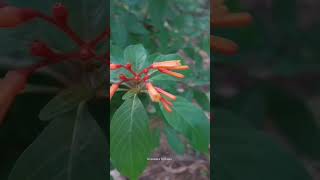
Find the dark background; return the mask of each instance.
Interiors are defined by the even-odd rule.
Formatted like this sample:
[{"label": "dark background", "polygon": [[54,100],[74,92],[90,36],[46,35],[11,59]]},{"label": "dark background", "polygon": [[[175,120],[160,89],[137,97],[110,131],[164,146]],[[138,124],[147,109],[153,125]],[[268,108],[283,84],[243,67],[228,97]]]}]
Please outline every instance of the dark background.
[{"label": "dark background", "polygon": [[264,179],[285,180],[320,179],[320,168],[319,160],[320,156],[319,101],[319,68],[320,63],[319,54],[320,50],[318,33],[320,29],[318,10],[320,6],[320,2],[315,0],[231,0],[225,0],[231,12],[249,12],[253,17],[253,23],[248,27],[236,29],[211,29],[212,33],[226,37],[238,43],[240,50],[236,56],[226,56],[219,54],[214,54],[213,76],[214,92],[215,96],[212,109],[216,117],[212,132],[213,146],[213,173],[214,179],[228,179],[232,177],[236,179]]},{"label": "dark background", "polygon": [[[68,69],[68,67],[59,67],[55,66],[37,73],[29,79],[28,84],[29,87],[17,97],[0,128],[0,180],[6,180],[16,161],[29,145],[38,137],[49,122],[40,120],[38,116],[40,111],[59,91],[77,81],[78,73],[72,69]],[[0,77],[3,78],[7,71],[16,69],[27,66],[41,60],[42,59],[32,57],[29,52],[31,43],[35,40],[41,40],[47,43],[56,50],[64,52],[69,51],[75,48],[74,44],[62,33],[56,29],[53,25],[37,20],[16,28],[0,29]],[[44,1],[40,0],[32,0],[28,1],[20,0],[8,0],[7,4],[18,7],[25,7],[35,9],[50,15],[52,6],[58,2],[62,2],[69,9],[71,25],[80,36],[86,39],[91,39],[99,34],[101,30],[105,30],[107,21],[107,16],[109,13],[108,1],[85,1],[64,0],[60,1],[48,0]],[[107,110],[109,109],[106,99],[93,99],[89,103],[89,110],[106,135],[107,137],[109,129],[105,122],[108,116]],[[70,84],[62,83],[57,76],[64,76]],[[96,24],[101,18],[106,21]],[[100,49],[109,49],[102,47]]]}]

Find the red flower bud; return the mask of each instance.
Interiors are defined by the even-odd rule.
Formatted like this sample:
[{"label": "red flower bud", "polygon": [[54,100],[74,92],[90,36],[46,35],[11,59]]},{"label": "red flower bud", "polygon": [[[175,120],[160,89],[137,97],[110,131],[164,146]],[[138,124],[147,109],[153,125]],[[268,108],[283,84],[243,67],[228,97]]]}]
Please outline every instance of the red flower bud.
[{"label": "red flower bud", "polygon": [[124,81],[128,80],[128,79],[124,74],[120,74],[119,77],[120,79]]},{"label": "red flower bud", "polygon": [[149,71],[149,69],[144,69],[143,72],[145,74],[147,74]]},{"label": "red flower bud", "polygon": [[3,79],[0,79],[0,92],[1,90],[0,97],[0,126],[6,114],[9,109],[15,98],[25,87],[27,80],[27,78],[25,74],[15,71],[9,71]]},{"label": "red flower bud", "polygon": [[126,64],[125,67],[127,69],[131,69],[132,65],[130,64]]},{"label": "red flower bud", "polygon": [[110,64],[110,70],[116,70],[122,67],[122,65],[120,64]]},{"label": "red flower bud", "polygon": [[57,3],[53,8],[53,16],[54,18],[58,23],[65,24],[67,23],[68,15],[69,17],[68,11],[64,5],[60,3]]},{"label": "red flower bud", "polygon": [[142,79],[138,76],[136,76],[135,75],[134,80],[139,81]]},{"label": "red flower bud", "polygon": [[42,57],[52,58],[56,57],[56,55],[45,43],[38,41],[34,41],[32,44],[30,52],[33,56]]},{"label": "red flower bud", "polygon": [[1,7],[0,8],[0,28],[6,28],[15,27],[33,19],[39,15],[35,11],[27,9],[22,9],[10,6],[3,6]]},{"label": "red flower bud", "polygon": [[119,84],[112,84],[112,86],[110,88],[110,100],[112,98],[115,93],[118,89],[119,88]]}]

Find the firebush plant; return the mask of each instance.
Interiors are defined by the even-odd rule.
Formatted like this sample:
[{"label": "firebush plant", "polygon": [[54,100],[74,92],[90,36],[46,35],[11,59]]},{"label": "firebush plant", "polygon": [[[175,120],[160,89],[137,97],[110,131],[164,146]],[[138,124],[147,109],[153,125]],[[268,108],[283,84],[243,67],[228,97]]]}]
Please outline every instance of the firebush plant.
[{"label": "firebush plant", "polygon": [[[45,107],[36,110],[39,114],[39,119],[43,120],[42,125],[47,124],[44,130],[22,154],[15,164],[9,176],[9,180],[38,179],[104,179],[108,177],[107,168],[107,140],[106,135],[98,123],[106,119],[105,108],[102,113],[91,113],[94,102],[102,99],[104,104],[108,104],[106,100],[108,63],[107,64],[109,29],[107,25],[107,1],[103,0],[83,1],[75,1],[69,0],[62,3],[50,1],[22,1],[18,0],[0,4],[0,13],[1,43],[2,47],[13,45],[15,47],[1,48],[1,69],[6,65],[11,65],[5,76],[0,81],[0,103],[1,107],[0,114],[0,122],[3,122],[3,129],[15,127],[11,132],[18,132],[23,129],[23,135],[29,138],[27,132],[33,131],[38,128],[40,123],[34,123],[33,119],[38,119],[34,113],[30,118],[28,110],[33,111],[33,107],[39,107],[38,101],[43,98],[43,94],[59,93],[48,102],[41,101]],[[32,98],[20,107],[22,98],[28,95]],[[18,114],[18,118],[9,118]],[[11,136],[6,138],[14,141]],[[18,126],[13,125],[18,121]],[[13,107],[13,113],[9,113]]]},{"label": "firebush plant", "polygon": [[[205,0],[196,1],[190,0],[143,0],[131,1],[123,0],[119,1],[111,0],[111,19],[110,70],[110,106],[111,110],[110,145],[111,171],[118,170],[121,175],[136,179],[141,176],[149,163],[148,158],[159,158],[152,153],[160,148],[163,143],[159,143],[161,137],[166,139],[170,147],[176,155],[182,155],[187,152],[195,151],[199,154],[208,156],[210,133],[209,113],[210,105],[209,99],[210,61],[209,55],[210,49],[209,16],[210,12],[208,7],[209,1]],[[171,158],[175,161],[175,154]]]},{"label": "firebush plant", "polygon": [[[148,158],[151,158],[152,152],[159,142],[159,138],[155,129],[151,130],[150,125],[151,121],[145,106],[149,104],[147,101],[144,106],[140,98],[143,94],[148,94],[150,102],[161,103],[160,107],[155,109],[160,111],[160,117],[163,117],[167,128],[172,129],[185,136],[193,147],[200,152],[208,153],[210,132],[209,134],[209,120],[203,111],[191,102],[182,97],[175,95],[165,90],[157,85],[157,81],[162,80],[178,82],[177,80],[184,78],[185,75],[174,71],[186,71],[190,67],[181,63],[182,59],[177,55],[159,55],[148,58],[147,52],[143,46],[139,45],[132,45],[125,48],[122,61],[112,58],[110,66],[111,73],[110,100],[118,90],[126,92],[122,97],[123,102],[120,106],[114,113],[111,120],[110,131],[110,150],[112,163],[122,174],[131,178],[136,179],[146,167]],[[113,105],[111,100],[111,106]]]}]

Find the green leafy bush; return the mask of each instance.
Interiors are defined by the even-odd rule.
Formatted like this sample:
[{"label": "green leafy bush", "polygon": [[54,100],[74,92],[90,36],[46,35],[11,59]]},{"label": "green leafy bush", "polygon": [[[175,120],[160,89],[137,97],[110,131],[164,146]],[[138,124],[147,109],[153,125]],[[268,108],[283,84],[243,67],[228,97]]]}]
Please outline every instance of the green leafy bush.
[{"label": "green leafy bush", "polygon": [[[185,140],[197,151],[208,155],[210,135],[210,125],[208,117],[209,107],[209,82],[210,78],[209,55],[209,16],[208,1],[185,1],[177,0],[171,1],[155,0],[151,1],[140,0],[136,1],[111,1],[111,35],[110,74],[111,119],[110,134],[110,156],[112,165],[123,175],[136,180],[147,167],[148,159],[152,159],[152,152],[161,146],[159,137],[162,133],[168,140],[170,147],[178,154],[183,154],[185,150]],[[160,124],[159,127],[152,124]]]}]

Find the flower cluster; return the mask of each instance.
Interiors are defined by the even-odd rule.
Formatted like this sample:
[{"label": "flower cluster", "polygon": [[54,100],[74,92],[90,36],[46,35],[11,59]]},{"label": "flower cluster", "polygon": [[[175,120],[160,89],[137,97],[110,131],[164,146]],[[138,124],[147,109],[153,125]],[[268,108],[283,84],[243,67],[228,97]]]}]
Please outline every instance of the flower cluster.
[{"label": "flower cluster", "polygon": [[169,112],[173,112],[171,108],[173,105],[169,100],[175,101],[177,97],[170,93],[158,87],[155,87],[150,81],[151,71],[153,75],[153,73],[157,71],[164,74],[178,78],[184,78],[184,75],[173,71],[185,70],[189,70],[189,66],[185,65],[181,65],[180,60],[169,60],[171,61],[156,62],[144,69],[138,73],[133,71],[131,64],[122,65],[120,64],[110,64],[110,70],[115,70],[123,68],[130,72],[134,76],[129,78],[123,74],[119,75],[120,82],[111,85],[110,90],[110,99],[111,99],[122,83],[129,83],[131,82],[136,85],[140,85],[141,89],[138,90],[141,91],[144,87],[149,95],[152,102],[157,102],[161,103],[164,108]]},{"label": "flower cluster", "polygon": [[[98,61],[106,63],[105,59],[107,58],[109,53],[98,55],[96,52],[98,45],[109,37],[110,31],[108,28],[94,39],[90,40],[84,40],[74,31],[72,29],[68,22],[69,16],[69,11],[63,4],[59,3],[55,4],[52,9],[52,15],[50,16],[35,10],[26,8],[20,8],[8,5],[0,1],[0,28],[15,28],[36,19],[40,19],[46,21],[65,33],[79,48],[73,52],[57,52],[46,43],[36,40],[32,42],[29,48],[32,56],[44,59],[38,63],[32,65],[24,68],[7,73],[6,77],[0,81],[0,89],[1,93],[0,101],[1,107],[7,107],[0,110],[0,123],[4,116],[6,111],[19,92],[24,88],[28,78],[31,75],[36,71],[41,68],[64,61],[73,60],[77,60],[85,62]],[[15,83],[11,82],[12,79],[18,79]],[[20,87],[22,88],[15,88]]]},{"label": "flower cluster", "polygon": [[[241,27],[246,26],[252,22],[252,17],[247,13],[230,13],[228,8],[224,5],[224,0],[212,0],[211,3],[212,14],[211,15],[211,24],[215,30],[215,28],[230,28]],[[230,55],[235,54],[238,50],[238,45],[232,41],[218,36],[211,36],[211,46],[214,51],[228,55]]]}]

